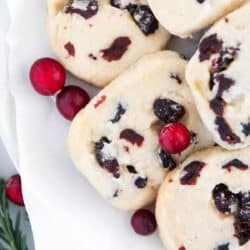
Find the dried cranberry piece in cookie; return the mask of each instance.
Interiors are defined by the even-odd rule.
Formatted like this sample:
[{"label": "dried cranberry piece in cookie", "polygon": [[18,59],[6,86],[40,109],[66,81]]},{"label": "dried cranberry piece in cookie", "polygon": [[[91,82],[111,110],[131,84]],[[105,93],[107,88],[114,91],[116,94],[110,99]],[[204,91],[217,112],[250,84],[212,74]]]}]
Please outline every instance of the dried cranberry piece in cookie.
[{"label": "dried cranberry piece in cookie", "polygon": [[179,121],[185,114],[185,107],[180,104],[170,99],[163,99],[159,98],[154,101],[153,106],[154,114],[163,122],[167,124]]},{"label": "dried cranberry piece in cookie", "polygon": [[131,41],[128,36],[127,38],[126,36],[124,37],[119,37],[114,40],[109,48],[104,49],[100,51],[102,54],[102,58],[107,61],[109,62],[113,61],[120,60],[124,54],[128,49],[131,43]]},{"label": "dried cranberry piece in cookie", "polygon": [[222,48],[222,46],[223,42],[217,38],[217,34],[213,34],[205,38],[200,42],[199,49],[199,58],[201,62],[210,59],[211,55],[218,53]]},{"label": "dried cranberry piece in cookie", "polygon": [[198,176],[199,177],[202,170],[205,166],[206,165],[204,162],[198,161],[192,161],[186,166],[184,168],[182,172],[181,178],[180,179],[180,183],[183,185],[196,185],[197,181]]},{"label": "dried cranberry piece in cookie", "polygon": [[225,102],[224,101],[221,97],[216,97],[210,101],[209,105],[210,107],[216,115],[221,116],[223,115],[224,111]]},{"label": "dried cranberry piece in cookie", "polygon": [[125,130],[121,131],[120,135],[120,139],[123,139],[129,142],[134,145],[136,144],[138,147],[142,146],[144,139],[145,138],[133,130],[131,129],[123,129]]},{"label": "dried cranberry piece in cookie", "polygon": [[70,56],[74,57],[75,55],[75,49],[74,45],[70,42],[69,42],[65,44],[64,47],[68,54]]},{"label": "dried cranberry piece in cookie", "polygon": [[150,6],[145,5],[141,5],[129,4],[127,8],[128,10],[131,14],[135,22],[143,33],[147,36],[153,33],[158,29],[159,25],[159,24],[153,13],[149,7]]},{"label": "dried cranberry piece in cookie", "polygon": [[[108,147],[106,146],[112,142],[106,137],[102,137],[99,141],[95,143],[95,153],[96,159],[98,163],[101,167],[105,169],[109,172],[112,173],[115,178],[119,178],[120,177],[119,168],[119,164],[116,158],[113,156],[108,152],[106,152],[105,147]],[[105,154],[104,152],[105,150]]]},{"label": "dried cranberry piece in cookie", "polygon": [[88,19],[97,14],[98,10],[98,2],[95,0],[73,0],[70,5],[65,6],[64,11],[67,14],[77,14],[81,16],[86,19]]},{"label": "dried cranberry piece in cookie", "polygon": [[221,213],[230,214],[235,213],[237,210],[238,203],[237,196],[229,190],[227,186],[225,184],[221,183],[217,185],[216,185],[212,192],[212,194],[214,201],[215,206]]},{"label": "dried cranberry piece in cookie", "polygon": [[222,168],[227,169],[228,171],[232,171],[231,170],[232,167],[236,168],[240,170],[247,170],[249,168],[248,165],[247,165],[238,159],[234,159],[230,161],[229,162],[222,166]]},{"label": "dried cranberry piece in cookie", "polygon": [[215,120],[215,123],[218,127],[218,131],[220,136],[223,141],[227,141],[230,144],[236,144],[241,142],[241,140],[232,130],[226,121],[223,117],[217,116]]}]

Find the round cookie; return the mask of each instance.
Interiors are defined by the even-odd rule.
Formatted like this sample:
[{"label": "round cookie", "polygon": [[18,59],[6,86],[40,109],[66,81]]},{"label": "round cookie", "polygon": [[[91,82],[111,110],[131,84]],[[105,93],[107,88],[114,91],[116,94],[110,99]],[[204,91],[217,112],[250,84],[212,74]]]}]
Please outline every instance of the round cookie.
[{"label": "round cookie", "polygon": [[190,36],[196,32],[208,26],[213,23],[221,17],[240,6],[240,5],[247,0],[225,0],[221,1],[215,0],[157,0],[149,0],[149,4],[152,10],[162,25],[171,33],[183,38]]},{"label": "round cookie", "polygon": [[48,12],[47,23],[49,38],[53,49],[56,55],[65,68],[79,78],[99,87],[105,86],[122,72],[139,59],[143,55],[161,50],[166,44],[169,38],[169,34],[165,29],[161,27],[146,3],[138,0],[74,0],[70,1],[62,0],[48,0]]},{"label": "round cookie", "polygon": [[[201,123],[184,76],[186,61],[181,59],[179,55],[173,52],[158,52],[144,57],[105,88],[93,99],[85,109],[81,111],[73,121],[69,132],[67,144],[69,153],[75,164],[81,172],[105,199],[109,201],[113,206],[125,210],[131,210],[140,208],[154,201],[159,187],[163,180],[167,171],[175,168],[177,163],[193,151],[212,145],[213,141]],[[161,150],[158,144],[158,133],[166,124],[177,121],[183,123],[189,129],[192,141],[189,147],[179,155],[171,155]]]},{"label": "round cookie", "polygon": [[250,152],[250,148],[232,151],[227,151],[219,147],[210,148],[193,154],[185,160],[177,170],[168,174],[159,191],[156,206],[156,214],[160,235],[166,249],[177,250],[250,250]]},{"label": "round cookie", "polygon": [[218,144],[227,149],[236,149],[245,147],[250,145],[250,90],[249,86],[250,72],[248,68],[250,57],[250,2],[219,21],[202,38],[197,51],[188,65],[186,73],[186,77],[196,102],[200,116]]}]

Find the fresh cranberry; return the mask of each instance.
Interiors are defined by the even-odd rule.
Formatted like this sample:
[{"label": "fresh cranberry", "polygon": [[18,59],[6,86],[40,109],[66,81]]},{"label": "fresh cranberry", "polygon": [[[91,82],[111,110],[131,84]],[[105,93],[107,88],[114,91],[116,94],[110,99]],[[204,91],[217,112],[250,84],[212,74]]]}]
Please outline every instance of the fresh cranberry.
[{"label": "fresh cranberry", "polygon": [[5,192],[6,196],[9,200],[15,204],[20,206],[24,206],[24,202],[22,194],[21,181],[20,175],[14,175],[8,179],[5,186]]},{"label": "fresh cranberry", "polygon": [[167,125],[161,130],[159,137],[159,143],[162,148],[162,149],[171,154],[175,154],[180,153],[188,147],[190,143],[190,134],[186,127],[183,125],[179,123],[171,123]]},{"label": "fresh cranberry", "polygon": [[65,118],[69,120],[73,120],[73,119],[78,112],[87,105],[90,100],[90,98],[88,94],[84,90],[79,87],[75,86],[67,86],[57,95],[56,100],[56,104],[59,111],[64,117]]},{"label": "fresh cranberry", "polygon": [[65,70],[61,64],[55,60],[51,58],[42,58],[38,60],[32,65],[30,72],[30,79],[33,86],[36,91],[42,95],[49,96],[49,95],[53,95],[58,91],[64,87],[66,76]]},{"label": "fresh cranberry", "polygon": [[131,219],[131,224],[134,230],[137,234],[144,235],[149,235],[153,233],[156,229],[157,226],[156,221],[154,214],[150,211],[145,209],[139,209],[141,210],[137,210],[133,215]]}]

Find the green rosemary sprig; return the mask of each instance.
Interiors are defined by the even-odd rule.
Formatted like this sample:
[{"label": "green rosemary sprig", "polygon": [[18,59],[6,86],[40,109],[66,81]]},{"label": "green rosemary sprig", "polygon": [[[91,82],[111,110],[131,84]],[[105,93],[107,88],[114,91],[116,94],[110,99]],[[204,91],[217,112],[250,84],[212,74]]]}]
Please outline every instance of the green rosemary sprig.
[{"label": "green rosemary sprig", "polygon": [[22,231],[20,227],[21,221],[21,215],[19,211],[16,217],[14,225],[10,216],[9,208],[9,204],[5,194],[5,181],[2,179],[0,179],[0,242],[2,242],[4,246],[0,246],[0,250],[28,250],[26,238],[25,234]]}]

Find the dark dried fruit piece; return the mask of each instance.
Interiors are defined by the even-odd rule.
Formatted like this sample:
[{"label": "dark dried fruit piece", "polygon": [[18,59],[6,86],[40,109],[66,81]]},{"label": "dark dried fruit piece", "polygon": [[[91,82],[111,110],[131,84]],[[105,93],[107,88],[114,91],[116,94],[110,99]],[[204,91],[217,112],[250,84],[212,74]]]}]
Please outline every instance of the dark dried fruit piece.
[{"label": "dark dried fruit piece", "polygon": [[215,120],[215,123],[218,127],[218,131],[220,136],[223,141],[227,141],[230,144],[236,144],[241,142],[241,140],[237,135],[233,133],[230,127],[227,123],[223,117],[217,116]]},{"label": "dark dried fruit piece", "polygon": [[111,119],[112,124],[113,123],[117,123],[125,113],[126,111],[126,109],[119,103],[117,107],[117,111],[113,119]]},{"label": "dark dried fruit piece", "polygon": [[238,54],[238,53],[240,49],[237,47],[228,47],[220,51],[219,57],[213,60],[212,63],[212,68],[213,72],[221,72],[227,69],[230,65],[235,59]]},{"label": "dark dried fruit piece", "polygon": [[100,51],[102,54],[102,58],[109,62],[117,60],[120,60],[124,54],[128,49],[131,43],[131,40],[129,39],[130,38],[125,36],[123,37],[119,37],[114,40],[109,48],[104,49]]},{"label": "dark dried fruit piece", "polygon": [[128,172],[133,174],[137,174],[137,172],[134,166],[130,165],[125,166],[127,167]]},{"label": "dark dried fruit piece", "polygon": [[105,145],[109,144],[112,142],[106,137],[102,137],[99,141],[95,143],[95,153],[96,159],[98,163],[101,167],[105,169],[109,172],[112,173],[115,178],[119,178],[120,177],[119,168],[119,164],[116,158],[110,155],[107,155],[103,152]]},{"label": "dark dried fruit piece", "polygon": [[178,122],[185,114],[185,107],[180,104],[170,99],[159,99],[161,98],[154,100],[153,106],[154,114],[163,122],[167,124],[170,123]]},{"label": "dark dried fruit piece", "polygon": [[126,129],[124,130],[120,133],[120,137],[118,138],[123,139],[129,142],[134,145],[136,144],[139,148],[143,143],[144,139],[144,137],[134,131],[135,130],[130,129]]},{"label": "dark dried fruit piece", "polygon": [[201,62],[210,59],[211,55],[218,53],[222,48],[222,46],[223,42],[217,38],[217,34],[213,34],[205,38],[200,42],[199,49],[199,58]]},{"label": "dark dried fruit piece", "polygon": [[216,207],[221,213],[230,214],[235,213],[237,210],[238,203],[237,196],[229,190],[227,186],[225,184],[221,183],[221,184],[216,185],[212,193],[214,201],[214,203]]},{"label": "dark dried fruit piece", "polygon": [[231,172],[231,168],[234,167],[240,170],[247,170],[249,168],[248,165],[245,164],[241,161],[237,159],[233,159],[233,160],[229,162],[222,166],[222,168],[226,169],[230,172]]},{"label": "dark dried fruit piece", "polygon": [[215,98],[211,100],[209,104],[211,109],[212,109],[215,114],[219,116],[222,116],[224,112],[224,108],[225,104],[224,100],[220,97],[215,97]]},{"label": "dark dried fruit piece", "polygon": [[242,132],[243,134],[244,132],[245,136],[249,136],[250,134],[250,123],[245,123],[247,124],[242,123],[241,126],[242,124]]},{"label": "dark dried fruit piece", "polygon": [[177,164],[170,154],[161,149],[159,153],[159,156],[161,160],[163,167],[169,170],[170,171],[174,169],[175,167],[176,169]]},{"label": "dark dried fruit piece", "polygon": [[[65,6],[64,12],[68,14],[77,14],[82,16],[83,18],[88,19],[97,14],[98,10],[98,2],[95,0],[84,0],[80,1],[78,0],[76,1],[71,1],[73,2],[69,5]],[[74,2],[80,2],[83,4],[83,8],[76,8],[72,6],[74,6]]]},{"label": "dark dried fruit piece", "polygon": [[245,192],[247,193],[240,193],[238,194],[239,204],[239,212],[237,216],[236,217],[234,225],[235,231],[235,237],[237,237],[239,241],[240,246],[244,245],[245,244],[250,240],[250,192]]},{"label": "dark dried fruit piece", "polygon": [[143,33],[147,36],[150,34],[154,33],[158,28],[159,26],[159,24],[153,13],[149,7],[150,6],[145,5],[141,5],[129,4],[127,8],[130,13],[132,16],[135,22]]},{"label": "dark dried fruit piece", "polygon": [[228,90],[231,86],[233,86],[235,82],[231,79],[224,76],[224,74],[218,74],[214,76],[212,76],[211,80],[213,84],[212,88],[216,85],[218,85],[218,90],[215,98],[210,101],[210,107],[214,112],[216,115],[221,116],[223,115],[225,103],[222,97],[224,92],[224,91]]},{"label": "dark dried fruit piece", "polygon": [[240,218],[236,218],[234,225],[235,233],[235,235],[234,236],[238,238],[239,242],[240,247],[241,246],[245,244],[249,241],[250,237],[250,220],[241,220]]},{"label": "dark dried fruit piece", "polygon": [[250,223],[250,192],[246,192],[244,193],[240,193],[239,195],[240,199],[239,197],[240,202],[239,207],[240,207],[239,214],[240,219],[247,220],[249,220]]},{"label": "dark dried fruit piece", "polygon": [[126,9],[128,5],[124,5],[121,0],[111,0],[110,3],[113,7],[115,7],[119,9]]},{"label": "dark dried fruit piece", "polygon": [[186,166],[184,168],[182,172],[182,176],[180,179],[180,183],[183,185],[196,185],[197,181],[198,176],[199,177],[202,170],[205,166],[206,165],[204,162],[198,161],[192,161]]},{"label": "dark dried fruit piece", "polygon": [[224,244],[220,245],[213,249],[216,250],[229,250],[229,243]]},{"label": "dark dried fruit piece", "polygon": [[217,86],[218,84],[218,91],[216,96],[218,97],[222,97],[223,93],[235,84],[235,81],[234,80],[227,77],[223,74],[218,74],[214,77],[214,81]]},{"label": "dark dried fruit piece", "polygon": [[147,178],[138,177],[135,181],[135,186],[136,184],[137,188],[141,189],[146,187],[147,183]]}]

